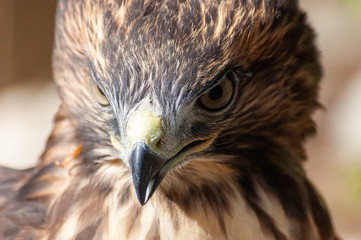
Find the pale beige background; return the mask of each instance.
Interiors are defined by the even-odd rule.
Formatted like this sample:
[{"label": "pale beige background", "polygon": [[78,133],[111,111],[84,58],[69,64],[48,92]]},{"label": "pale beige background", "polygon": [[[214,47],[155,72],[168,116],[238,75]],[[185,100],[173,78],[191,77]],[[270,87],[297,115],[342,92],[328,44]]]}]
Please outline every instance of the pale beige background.
[{"label": "pale beige background", "polygon": [[[322,54],[322,61],[325,67],[325,74],[321,87],[320,98],[327,110],[318,112],[313,116],[318,125],[318,135],[307,143],[309,159],[305,165],[310,177],[326,199],[332,214],[337,230],[345,240],[361,240],[361,9],[344,0],[301,0],[301,4],[309,14],[309,19],[318,34],[318,41]],[[0,164],[18,168],[30,167],[35,163],[42,150],[51,127],[51,121],[59,103],[51,78],[50,58],[53,38],[53,23],[55,7],[55,0],[0,0]]]}]

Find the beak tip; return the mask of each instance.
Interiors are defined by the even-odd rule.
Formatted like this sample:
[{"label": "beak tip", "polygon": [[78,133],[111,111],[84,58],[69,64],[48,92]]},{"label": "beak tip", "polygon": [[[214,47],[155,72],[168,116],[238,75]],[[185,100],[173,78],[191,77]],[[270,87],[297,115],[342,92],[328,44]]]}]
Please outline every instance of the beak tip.
[{"label": "beak tip", "polygon": [[141,205],[145,205],[151,197],[154,192],[159,185],[164,176],[159,176],[159,172],[163,167],[166,160],[162,158],[158,155],[151,151],[151,149],[146,144],[142,142],[137,142],[134,146],[130,155],[130,162],[133,181],[137,197]]},{"label": "beak tip", "polygon": [[135,184],[135,189],[138,201],[143,207],[148,201],[152,195],[153,191],[152,190],[154,181],[152,179],[148,184],[145,190],[144,189],[143,185]]},{"label": "beak tip", "polygon": [[140,201],[140,204],[143,206],[147,203],[149,199],[145,199],[142,201]]},{"label": "beak tip", "polygon": [[138,193],[137,196],[139,203],[143,206],[147,203],[146,199],[142,198],[141,199],[141,195],[140,197]]},{"label": "beak tip", "polygon": [[136,178],[133,173],[133,182],[135,190],[136,195],[139,202],[142,206],[145,205],[146,201],[144,185],[140,183],[139,178]]}]

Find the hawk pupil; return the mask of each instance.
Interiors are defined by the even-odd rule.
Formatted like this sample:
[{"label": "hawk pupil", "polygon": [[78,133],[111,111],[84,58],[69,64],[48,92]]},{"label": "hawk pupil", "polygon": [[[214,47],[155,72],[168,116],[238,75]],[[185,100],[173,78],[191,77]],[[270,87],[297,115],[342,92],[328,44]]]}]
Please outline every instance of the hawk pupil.
[{"label": "hawk pupil", "polygon": [[215,101],[220,99],[223,93],[223,88],[219,85],[215,87],[209,91],[208,95],[211,100]]}]

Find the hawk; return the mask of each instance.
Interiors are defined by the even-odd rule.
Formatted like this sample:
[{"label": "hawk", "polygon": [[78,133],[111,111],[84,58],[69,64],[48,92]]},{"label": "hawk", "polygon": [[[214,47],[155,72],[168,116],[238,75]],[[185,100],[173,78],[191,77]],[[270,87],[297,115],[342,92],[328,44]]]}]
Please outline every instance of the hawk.
[{"label": "hawk", "polygon": [[309,116],[319,105],[317,98],[321,69],[318,52],[314,42],[315,35],[297,1],[292,0],[60,0],[57,7],[55,43],[53,57],[54,78],[62,102],[54,121],[54,127],[37,167],[22,171],[0,168],[0,239],[219,239],[332,240],[337,239],[325,204],[307,177],[303,167],[305,156],[303,145],[305,138],[315,132],[315,125]]}]

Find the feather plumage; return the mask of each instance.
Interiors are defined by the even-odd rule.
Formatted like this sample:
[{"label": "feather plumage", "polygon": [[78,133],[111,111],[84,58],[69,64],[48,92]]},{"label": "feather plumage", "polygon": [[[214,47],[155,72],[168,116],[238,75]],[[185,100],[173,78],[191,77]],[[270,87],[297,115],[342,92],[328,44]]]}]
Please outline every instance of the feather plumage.
[{"label": "feather plumage", "polygon": [[[337,239],[324,203],[306,176],[301,162],[304,158],[303,141],[315,130],[310,115],[318,106],[317,95],[321,69],[312,31],[303,12],[299,10],[297,1],[270,0],[248,1],[155,0],[133,1],[112,0],[102,1],[60,0],[57,11],[56,36],[53,60],[54,74],[62,104],[56,117],[54,127],[38,166],[23,172],[0,168],[0,237],[6,239],[19,239],[25,236],[29,239],[142,239],[312,239],[328,240]],[[148,107],[162,118],[162,138],[160,144],[163,152],[177,156],[177,152],[199,143],[197,148],[171,168],[148,203],[141,207],[133,187],[127,152],[127,123],[136,110]],[[218,112],[210,112],[203,109],[197,103],[200,96],[219,83],[225,75],[231,80],[235,92],[227,107]],[[104,106],[96,102],[90,88],[90,81],[95,81],[110,106]],[[69,158],[69,154],[73,159],[63,168],[55,164]],[[212,139],[211,143],[204,148],[204,139]],[[74,155],[73,148],[81,146],[81,151]]]}]

